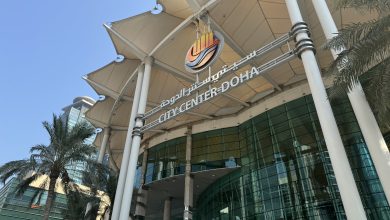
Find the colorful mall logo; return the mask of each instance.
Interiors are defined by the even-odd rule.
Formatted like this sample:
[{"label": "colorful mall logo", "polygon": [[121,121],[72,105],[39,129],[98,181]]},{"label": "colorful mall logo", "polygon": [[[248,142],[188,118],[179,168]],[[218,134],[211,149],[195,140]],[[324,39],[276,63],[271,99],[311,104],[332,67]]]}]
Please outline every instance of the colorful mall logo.
[{"label": "colorful mall logo", "polygon": [[224,44],[224,40],[222,36],[219,32],[214,32],[210,31],[210,32],[202,34],[200,38],[195,41],[188,51],[185,60],[185,66],[186,70],[193,73],[197,73],[202,71],[209,66],[214,62],[221,52]]}]

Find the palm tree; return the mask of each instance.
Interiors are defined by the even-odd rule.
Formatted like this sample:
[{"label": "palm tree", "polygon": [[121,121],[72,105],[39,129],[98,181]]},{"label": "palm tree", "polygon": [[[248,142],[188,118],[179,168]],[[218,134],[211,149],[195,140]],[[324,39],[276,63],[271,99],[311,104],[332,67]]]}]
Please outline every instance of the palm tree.
[{"label": "palm tree", "polygon": [[363,83],[368,100],[372,108],[375,112],[382,127],[389,127],[390,119],[390,44],[390,0],[338,0],[337,3],[338,8],[349,7],[353,7],[364,12],[368,11],[377,13],[377,17],[371,21],[357,23],[349,25],[342,29],[339,34],[324,46],[328,49],[332,48],[337,51],[342,51],[336,60],[332,63],[327,72],[334,76],[334,86],[331,92],[331,96],[336,97],[342,93],[350,91],[358,80],[365,73]]},{"label": "palm tree", "polygon": [[67,210],[62,210],[63,219],[68,220],[80,219],[89,220],[96,219],[100,210],[100,206],[101,202],[100,198],[94,194],[90,194],[90,192],[81,192],[76,190],[74,191],[70,191],[68,195],[67,196]]},{"label": "palm tree", "polygon": [[[49,219],[49,214],[55,198],[55,190],[57,182],[64,187],[66,194],[72,189],[77,189],[77,187],[72,181],[68,174],[67,165],[73,162],[87,161],[90,155],[95,152],[95,148],[91,145],[83,143],[85,140],[94,134],[95,130],[86,122],[77,123],[74,127],[70,128],[67,122],[60,117],[53,114],[52,124],[46,121],[42,123],[50,138],[50,143],[47,145],[40,144],[32,147],[30,150],[31,155],[29,159],[19,160],[9,162],[0,167],[0,181],[4,182],[11,177],[16,175],[20,181],[17,192],[22,193],[28,188],[30,184],[39,178],[45,178],[41,191],[48,185],[48,194],[43,215],[44,220]],[[43,195],[38,190],[35,196]]]},{"label": "palm tree", "polygon": [[117,172],[106,165],[100,163],[95,161],[90,161],[87,166],[83,173],[83,185],[89,188],[85,190],[70,191],[67,197],[68,203],[68,209],[63,211],[63,215],[64,219],[96,219],[99,211],[104,215],[107,211],[110,215],[113,207],[112,203],[114,200],[117,183]]},{"label": "palm tree", "polygon": [[98,196],[102,196],[102,191],[109,201],[99,200],[94,200],[90,201],[91,209],[84,214],[88,217],[95,217],[95,215],[99,209],[101,202],[106,203],[102,205],[106,208],[103,213],[109,212],[111,216],[113,205],[113,201],[115,200],[115,196],[117,184],[118,173],[112,169],[105,165],[98,163],[89,163],[87,168],[83,175],[83,181],[91,190],[91,195],[95,198]]}]

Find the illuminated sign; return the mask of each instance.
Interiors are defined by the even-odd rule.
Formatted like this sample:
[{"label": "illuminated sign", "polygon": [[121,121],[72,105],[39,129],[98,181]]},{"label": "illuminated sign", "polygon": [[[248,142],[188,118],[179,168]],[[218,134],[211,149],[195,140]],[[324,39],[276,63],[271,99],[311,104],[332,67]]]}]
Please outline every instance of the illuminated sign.
[{"label": "illuminated sign", "polygon": [[224,44],[224,40],[221,34],[217,32],[210,32],[202,34],[200,38],[195,41],[188,51],[185,60],[185,66],[186,70],[193,73],[197,73],[202,71],[214,62],[221,52]]}]

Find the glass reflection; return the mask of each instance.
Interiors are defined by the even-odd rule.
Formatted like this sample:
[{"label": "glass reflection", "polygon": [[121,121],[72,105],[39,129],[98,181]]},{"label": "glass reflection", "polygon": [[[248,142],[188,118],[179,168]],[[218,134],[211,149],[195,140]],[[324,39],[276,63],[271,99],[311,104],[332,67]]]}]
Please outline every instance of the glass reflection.
[{"label": "glass reflection", "polygon": [[[205,220],[216,219],[346,219],[337,186],[329,156],[326,147],[321,129],[311,96],[306,96],[277,107],[259,115],[236,127],[215,130],[192,135],[192,172],[228,167],[240,167],[240,169],[219,179],[214,183],[199,196],[196,207],[195,219]],[[348,100],[343,100],[331,104],[333,109],[354,175],[367,215],[367,219],[390,219],[390,210],[363,138]],[[149,151],[146,179],[146,183],[167,177],[184,173],[185,155],[185,137],[180,137],[152,147]]]}]

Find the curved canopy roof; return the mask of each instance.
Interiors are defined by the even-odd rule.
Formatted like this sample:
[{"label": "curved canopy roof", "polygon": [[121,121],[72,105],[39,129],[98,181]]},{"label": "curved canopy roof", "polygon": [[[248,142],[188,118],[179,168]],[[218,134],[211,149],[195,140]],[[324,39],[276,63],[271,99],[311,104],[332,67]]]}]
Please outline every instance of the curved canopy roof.
[{"label": "curved canopy roof", "polygon": [[[168,99],[174,95],[182,88],[190,86],[195,80],[196,76],[186,71],[184,67],[184,58],[187,51],[196,38],[197,27],[194,22],[196,18],[200,18],[199,26],[201,30],[210,24],[211,28],[221,33],[225,40],[225,45],[221,54],[218,59],[211,67],[211,72],[215,73],[220,70],[222,66],[232,64],[251,52],[269,43],[275,39],[289,32],[291,25],[284,0],[164,0],[164,12],[157,15],[148,12],[105,25],[118,54],[123,55],[124,59],[120,62],[114,61],[84,77],[97,93],[106,97],[103,101],[99,101],[87,112],[86,116],[96,127],[112,127],[112,134],[110,141],[110,147],[116,152],[120,154],[124,144],[132,102],[138,68],[145,57],[152,56],[154,60],[148,98],[147,111],[156,106],[164,99]],[[284,90],[295,83],[306,79],[304,71],[299,59],[295,59],[285,64],[281,65],[273,70],[203,104],[187,113],[177,117],[146,133],[143,138],[149,138],[157,132],[161,132],[193,122],[234,114],[256,103],[260,99],[267,95]],[[314,42],[318,48],[326,41],[310,0],[299,1],[303,16],[310,28]],[[352,22],[370,19],[353,10],[335,10],[331,5],[332,1],[328,1],[334,19],[339,28]],[[254,66],[258,66],[282,54],[295,46],[286,44],[280,48],[268,53],[239,70],[241,72]],[[329,51],[317,49],[317,56],[321,68],[325,68],[332,59]],[[100,147],[101,132],[96,140],[95,144]],[[200,73],[200,78],[205,78],[209,72]]]}]

